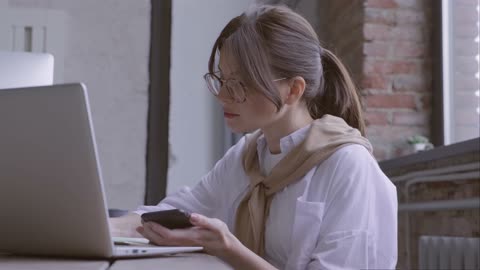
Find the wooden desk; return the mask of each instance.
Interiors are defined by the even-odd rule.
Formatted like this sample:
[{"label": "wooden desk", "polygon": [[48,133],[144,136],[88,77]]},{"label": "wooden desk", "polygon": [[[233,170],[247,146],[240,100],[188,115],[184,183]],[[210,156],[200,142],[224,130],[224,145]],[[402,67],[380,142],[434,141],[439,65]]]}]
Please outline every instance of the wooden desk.
[{"label": "wooden desk", "polygon": [[139,270],[147,270],[176,269],[174,270],[189,269],[229,270],[233,269],[215,257],[206,254],[196,253],[187,253],[164,257],[143,258],[133,259],[121,259],[114,261],[112,265],[106,260],[89,260],[44,258],[22,257],[3,255],[0,254],[0,270],[90,270],[128,270],[132,269]]},{"label": "wooden desk", "polygon": [[0,270],[61,270],[59,269],[65,270],[69,269],[74,270],[105,270],[109,269],[109,261],[88,261],[72,259],[58,259],[44,258],[22,257],[0,255]]},{"label": "wooden desk", "polygon": [[111,270],[128,270],[132,269],[145,270],[177,269],[190,269],[227,270],[234,269],[215,257],[199,253],[193,253],[189,254],[185,253],[186,254],[179,254],[168,257],[160,257],[144,259],[118,260],[108,269]]}]

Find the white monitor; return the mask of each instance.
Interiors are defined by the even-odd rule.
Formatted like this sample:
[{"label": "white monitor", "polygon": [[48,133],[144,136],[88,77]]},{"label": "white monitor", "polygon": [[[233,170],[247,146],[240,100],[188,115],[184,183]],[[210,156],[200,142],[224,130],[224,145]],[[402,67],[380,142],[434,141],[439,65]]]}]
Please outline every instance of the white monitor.
[{"label": "white monitor", "polygon": [[51,54],[22,52],[14,52],[0,51],[0,89],[25,87],[51,85],[53,83],[54,59]]}]

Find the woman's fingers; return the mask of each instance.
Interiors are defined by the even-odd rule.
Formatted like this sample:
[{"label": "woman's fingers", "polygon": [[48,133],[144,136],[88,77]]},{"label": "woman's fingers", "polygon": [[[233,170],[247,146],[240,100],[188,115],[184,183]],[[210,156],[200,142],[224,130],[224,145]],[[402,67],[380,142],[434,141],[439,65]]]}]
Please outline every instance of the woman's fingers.
[{"label": "woman's fingers", "polygon": [[192,214],[190,220],[194,227],[183,229],[173,229],[171,230],[153,222],[145,222],[142,227],[138,227],[136,230],[153,243],[159,245],[165,245],[200,246],[204,247],[205,251],[210,254],[221,254],[235,242],[226,224],[220,220],[215,218],[210,218],[197,214]]},{"label": "woman's fingers", "polygon": [[202,215],[194,213],[195,214],[191,214],[190,220],[193,225],[208,229],[214,231],[218,231],[219,227],[214,221],[214,219],[208,218]]},{"label": "woman's fingers", "polygon": [[196,226],[200,227],[216,232],[223,232],[226,230],[228,231],[226,224],[219,220],[214,218],[209,218],[199,214],[193,213],[190,218],[191,223]]},{"label": "woman's fingers", "polygon": [[209,223],[206,217],[202,215],[194,213],[193,212],[190,216],[190,222],[194,225],[196,226],[208,228],[209,224]]},{"label": "woman's fingers", "polygon": [[153,243],[157,245],[169,245],[165,239],[160,235],[151,230],[148,226],[144,225],[142,228],[141,226],[137,228],[137,232],[138,232],[143,236],[149,240]]},{"label": "woman's fingers", "polygon": [[200,232],[199,228],[177,229],[171,230],[160,225],[155,223],[150,222],[146,222],[143,227],[143,232],[139,231],[143,235],[150,240],[156,244],[167,245],[201,245],[202,232]]},{"label": "woman's fingers", "polygon": [[165,238],[165,235],[167,235],[169,230],[169,229],[166,228],[158,224],[152,222],[148,222],[144,224],[145,227],[160,235]]}]

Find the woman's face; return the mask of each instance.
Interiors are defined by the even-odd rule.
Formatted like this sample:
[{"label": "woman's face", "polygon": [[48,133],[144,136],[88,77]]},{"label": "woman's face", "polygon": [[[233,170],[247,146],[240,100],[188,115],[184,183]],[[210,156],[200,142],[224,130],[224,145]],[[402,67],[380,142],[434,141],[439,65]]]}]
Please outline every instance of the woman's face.
[{"label": "woman's face", "polygon": [[[230,129],[236,133],[249,132],[268,126],[274,122],[278,116],[277,109],[275,105],[258,91],[246,88],[246,100],[242,103],[233,102],[225,89],[221,90],[217,97],[223,108],[225,120]],[[229,61],[228,56],[221,50],[219,64],[221,75],[223,80],[236,79],[234,80],[242,81],[240,77],[236,73],[237,69],[233,61]]]}]

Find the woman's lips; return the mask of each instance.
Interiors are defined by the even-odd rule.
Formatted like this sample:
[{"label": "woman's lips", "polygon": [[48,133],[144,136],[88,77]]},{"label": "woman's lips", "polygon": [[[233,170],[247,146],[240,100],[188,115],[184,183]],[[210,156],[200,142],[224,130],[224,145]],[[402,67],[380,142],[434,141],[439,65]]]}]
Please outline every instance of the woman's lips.
[{"label": "woman's lips", "polygon": [[229,119],[234,118],[239,116],[238,114],[228,113],[229,112],[224,112],[224,117]]}]

